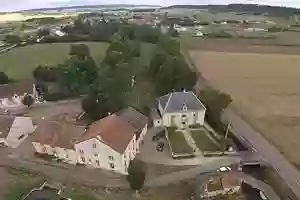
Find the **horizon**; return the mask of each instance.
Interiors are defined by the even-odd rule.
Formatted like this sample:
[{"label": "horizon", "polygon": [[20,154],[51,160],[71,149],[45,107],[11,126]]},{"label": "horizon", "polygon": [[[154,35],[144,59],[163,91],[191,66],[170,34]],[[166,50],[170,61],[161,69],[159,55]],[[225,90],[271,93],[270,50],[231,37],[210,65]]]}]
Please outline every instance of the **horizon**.
[{"label": "horizon", "polygon": [[197,0],[187,0],[183,3],[179,2],[182,0],[178,0],[173,3],[161,3],[160,0],[155,0],[150,4],[144,3],[144,1],[138,2],[140,3],[134,2],[137,0],[128,0],[124,3],[114,2],[115,0],[111,3],[106,3],[102,1],[92,0],[88,0],[83,3],[82,0],[46,0],[46,4],[45,1],[41,5],[40,3],[36,4],[35,0],[14,0],[21,2],[28,2],[27,6],[22,3],[16,7],[16,3],[14,3],[13,9],[10,2],[5,2],[4,5],[0,7],[0,12],[18,12],[34,10],[39,9],[53,9],[63,7],[98,6],[120,5],[141,6],[158,6],[163,7],[177,5],[218,5],[241,4],[251,4],[255,5],[274,6],[286,7],[295,8],[300,8],[300,2],[296,2],[296,0],[291,0],[285,1],[289,3],[281,3],[281,0],[267,0],[263,2],[259,0],[239,1],[223,0],[214,0],[210,2],[208,0],[204,0],[201,4],[194,2]]}]

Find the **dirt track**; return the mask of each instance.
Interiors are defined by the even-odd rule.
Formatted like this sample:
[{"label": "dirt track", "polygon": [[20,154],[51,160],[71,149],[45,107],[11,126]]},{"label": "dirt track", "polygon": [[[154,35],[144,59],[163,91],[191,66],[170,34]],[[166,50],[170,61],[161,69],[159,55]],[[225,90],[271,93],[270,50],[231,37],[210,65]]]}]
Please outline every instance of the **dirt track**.
[{"label": "dirt track", "polygon": [[[263,133],[265,137],[275,145],[290,160],[294,163],[300,164],[300,132],[300,87],[300,56],[294,55],[274,54],[243,53],[208,52],[202,51],[190,51],[191,57],[195,62],[205,79],[209,80],[211,84],[223,91],[228,93],[234,98],[234,104],[241,114],[247,118],[247,120]],[[276,52],[285,51],[280,47],[269,47],[268,48],[273,50],[277,48]],[[265,51],[265,47],[261,47],[260,51]],[[289,54],[290,52],[284,52]]]}]

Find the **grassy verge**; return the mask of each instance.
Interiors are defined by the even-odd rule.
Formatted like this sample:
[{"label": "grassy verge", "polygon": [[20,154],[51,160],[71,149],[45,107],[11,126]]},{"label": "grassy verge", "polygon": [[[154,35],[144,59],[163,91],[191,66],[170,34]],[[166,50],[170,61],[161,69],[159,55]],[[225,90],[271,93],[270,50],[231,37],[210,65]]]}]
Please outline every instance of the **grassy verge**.
[{"label": "grassy verge", "polygon": [[191,135],[195,142],[198,148],[202,151],[220,151],[222,150],[221,146],[218,145],[213,142],[207,135],[205,130],[201,129],[197,130],[192,130],[190,131]]},{"label": "grassy verge", "polygon": [[[64,62],[68,57],[69,50],[72,43],[55,43],[53,44],[39,44],[31,45],[23,47],[19,47],[0,55],[0,71],[4,72],[11,78],[15,80],[28,79],[32,78],[32,71],[35,69],[37,65],[44,65],[46,64],[50,66],[59,64]],[[79,42],[85,44],[90,47],[91,54],[97,64],[99,65],[104,57],[109,43],[85,42]]]},{"label": "grassy verge", "polygon": [[168,137],[171,147],[173,153],[176,154],[191,154],[193,153],[193,149],[189,146],[184,137],[182,132],[180,131],[176,131],[176,128],[168,128],[167,131]]}]

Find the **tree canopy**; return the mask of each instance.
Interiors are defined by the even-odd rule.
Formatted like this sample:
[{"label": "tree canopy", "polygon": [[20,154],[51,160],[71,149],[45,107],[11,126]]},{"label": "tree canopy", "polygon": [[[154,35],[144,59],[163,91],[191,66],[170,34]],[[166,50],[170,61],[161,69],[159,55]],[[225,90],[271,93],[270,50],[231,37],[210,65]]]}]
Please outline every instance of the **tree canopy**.
[{"label": "tree canopy", "polygon": [[31,95],[25,95],[22,101],[23,104],[29,107],[34,103],[34,99],[33,98]]},{"label": "tree canopy", "polygon": [[0,84],[8,84],[9,83],[9,79],[7,75],[3,72],[0,72]]},{"label": "tree canopy", "polygon": [[132,189],[137,191],[141,190],[144,184],[146,176],[146,174],[143,163],[137,160],[132,160],[129,165],[128,170],[128,174],[127,178],[129,182]]}]

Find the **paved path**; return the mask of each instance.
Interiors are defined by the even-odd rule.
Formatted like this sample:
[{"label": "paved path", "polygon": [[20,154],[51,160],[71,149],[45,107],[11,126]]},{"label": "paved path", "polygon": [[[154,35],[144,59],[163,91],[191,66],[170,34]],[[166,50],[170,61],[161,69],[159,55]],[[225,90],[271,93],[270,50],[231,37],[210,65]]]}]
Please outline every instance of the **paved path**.
[{"label": "paved path", "polygon": [[248,125],[240,116],[235,113],[231,107],[227,108],[222,117],[224,121],[231,123],[231,132],[239,138],[248,144],[252,150],[259,153],[263,158],[265,160],[272,166],[294,192],[299,199],[300,197],[300,174],[298,170],[287,161],[275,147],[271,144],[258,132],[253,128]]},{"label": "paved path", "polygon": [[164,175],[158,177],[154,177],[149,180],[146,181],[145,186],[164,186],[172,183],[172,184],[180,181],[195,178],[201,174],[210,173],[217,170],[220,166],[230,165],[234,163],[238,163],[241,159],[237,157],[220,157],[217,159],[212,160],[209,162],[191,169],[186,170],[178,172],[176,172]]}]

